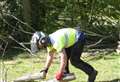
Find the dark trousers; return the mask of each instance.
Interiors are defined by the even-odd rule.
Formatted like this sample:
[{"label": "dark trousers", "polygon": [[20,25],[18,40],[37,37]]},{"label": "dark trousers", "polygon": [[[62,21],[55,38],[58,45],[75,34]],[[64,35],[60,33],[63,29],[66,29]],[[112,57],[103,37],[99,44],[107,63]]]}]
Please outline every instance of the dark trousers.
[{"label": "dark trousers", "polygon": [[82,54],[85,42],[86,41],[80,42],[82,41],[79,41],[77,42],[72,46],[68,48],[65,49],[67,56],[67,64],[65,68],[65,70],[68,74],[69,72],[69,59],[71,63],[71,64],[77,68],[82,70],[83,71],[88,75],[90,76],[90,75],[94,70],[94,68],[92,66],[80,59],[81,55]]}]

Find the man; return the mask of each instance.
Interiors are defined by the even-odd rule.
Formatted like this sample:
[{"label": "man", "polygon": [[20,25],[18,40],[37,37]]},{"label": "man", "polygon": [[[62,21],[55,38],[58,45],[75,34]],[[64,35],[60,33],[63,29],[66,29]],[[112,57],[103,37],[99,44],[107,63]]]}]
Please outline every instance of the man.
[{"label": "man", "polygon": [[32,35],[31,45],[31,49],[34,53],[35,52],[39,49],[37,48],[47,47],[48,54],[46,62],[45,67],[41,72],[44,72],[46,77],[46,75],[53,59],[53,55],[54,57],[55,53],[59,53],[61,61],[60,59],[60,66],[59,70],[56,74],[55,76],[57,80],[61,80],[61,78],[62,78],[64,74],[69,73],[70,73],[69,68],[69,59],[71,63],[71,64],[77,68],[80,69],[85,72],[88,76],[88,82],[94,82],[95,78],[96,78],[97,72],[92,66],[80,59],[81,55],[82,54],[85,42],[85,34],[83,32],[76,30],[72,28],[62,28],[64,29],[60,29],[47,36],[48,35],[46,35],[42,32],[38,32],[34,33],[33,37]]}]

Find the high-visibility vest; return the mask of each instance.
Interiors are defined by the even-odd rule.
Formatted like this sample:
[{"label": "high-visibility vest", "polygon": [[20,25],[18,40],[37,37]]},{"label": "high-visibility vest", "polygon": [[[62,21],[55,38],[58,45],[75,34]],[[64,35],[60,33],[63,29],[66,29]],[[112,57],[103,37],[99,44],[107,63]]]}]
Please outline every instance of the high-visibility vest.
[{"label": "high-visibility vest", "polygon": [[60,29],[53,33],[49,35],[52,45],[47,47],[48,52],[52,50],[53,49],[54,49],[58,52],[62,51],[62,49],[67,48],[73,45],[74,45],[78,38],[77,33],[78,31],[72,28],[62,28],[64,29]]}]

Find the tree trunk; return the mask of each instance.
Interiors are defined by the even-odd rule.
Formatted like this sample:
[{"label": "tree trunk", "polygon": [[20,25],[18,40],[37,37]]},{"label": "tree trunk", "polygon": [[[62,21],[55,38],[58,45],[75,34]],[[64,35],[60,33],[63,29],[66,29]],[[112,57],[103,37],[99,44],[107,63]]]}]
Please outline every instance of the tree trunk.
[{"label": "tree trunk", "polygon": [[119,55],[120,53],[120,27],[119,29],[120,24],[119,22],[118,31],[118,37],[119,35],[118,43],[116,51]]},{"label": "tree trunk", "polygon": [[23,16],[25,22],[29,24],[30,26],[31,24],[31,0],[23,0],[23,14],[24,18]]}]

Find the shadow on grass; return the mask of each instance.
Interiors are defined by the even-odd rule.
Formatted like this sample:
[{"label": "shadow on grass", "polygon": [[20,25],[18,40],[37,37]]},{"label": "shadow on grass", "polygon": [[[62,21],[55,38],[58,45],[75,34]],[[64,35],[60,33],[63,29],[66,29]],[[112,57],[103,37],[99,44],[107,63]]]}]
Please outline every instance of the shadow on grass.
[{"label": "shadow on grass", "polygon": [[0,58],[0,59],[7,60],[13,60],[14,58],[15,57],[21,54],[22,53],[24,52],[22,50],[14,49],[10,49],[5,52],[3,57],[2,58],[3,53],[1,51],[0,55],[1,53]]},{"label": "shadow on grass", "polygon": [[106,81],[94,81],[97,82],[120,82],[120,79],[112,79],[114,80]]},{"label": "shadow on grass", "polygon": [[103,59],[106,60],[116,59],[120,57],[120,55],[119,55],[115,53],[111,54],[107,54],[103,55],[104,54],[99,54],[95,56],[90,56],[88,59],[88,61],[95,60]]}]

